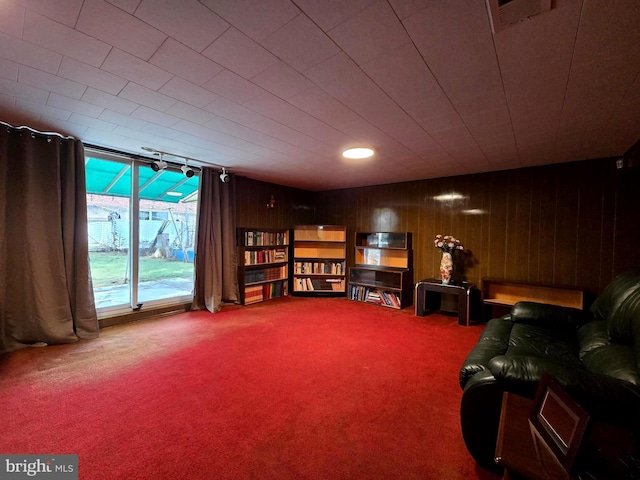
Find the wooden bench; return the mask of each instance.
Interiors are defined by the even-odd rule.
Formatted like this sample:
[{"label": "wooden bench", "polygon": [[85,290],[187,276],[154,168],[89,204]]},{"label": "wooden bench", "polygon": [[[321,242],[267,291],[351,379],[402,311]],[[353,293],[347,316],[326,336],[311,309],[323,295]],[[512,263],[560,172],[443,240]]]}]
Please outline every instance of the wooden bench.
[{"label": "wooden bench", "polygon": [[493,307],[500,307],[504,310],[508,310],[516,303],[520,301],[527,301],[557,305],[581,309],[585,309],[585,291],[577,287],[566,287],[538,284],[532,284],[508,281],[500,279],[482,278],[482,292],[483,314],[485,319],[493,318]]}]

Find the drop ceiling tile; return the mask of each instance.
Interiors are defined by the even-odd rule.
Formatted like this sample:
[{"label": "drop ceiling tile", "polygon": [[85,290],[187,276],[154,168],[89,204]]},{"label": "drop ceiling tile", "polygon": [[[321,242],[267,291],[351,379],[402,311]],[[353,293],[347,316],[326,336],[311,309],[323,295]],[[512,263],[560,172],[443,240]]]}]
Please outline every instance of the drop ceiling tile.
[{"label": "drop ceiling tile", "polygon": [[[563,2],[546,14],[538,16],[511,29],[506,29],[494,38],[506,96],[509,103],[509,109],[516,123],[531,117],[531,111],[541,111],[540,106],[553,104],[561,106],[565,94],[582,6],[580,2]],[[560,110],[553,109],[543,112],[549,122],[557,121]]]},{"label": "drop ceiling tile", "polygon": [[368,6],[374,2],[374,0],[327,0],[320,2],[316,0],[297,0],[296,3],[309,17],[325,31],[327,31],[340,24],[363,10]]},{"label": "drop ceiling tile", "polygon": [[203,109],[212,113],[234,121],[243,124],[248,120],[258,115],[258,114],[243,106],[236,102],[221,96],[214,101],[207,105],[203,106]]},{"label": "drop ceiling tile", "polygon": [[160,137],[167,139],[174,139],[183,134],[182,133],[166,127],[154,123],[150,123],[143,127],[141,131]]},{"label": "drop ceiling tile", "polygon": [[68,57],[63,57],[58,73],[60,77],[75,81],[83,84],[114,95],[118,94],[128,81],[118,76],[83,63]]},{"label": "drop ceiling tile", "polygon": [[269,137],[257,130],[245,125],[241,125],[231,120],[218,116],[204,123],[204,126],[212,130],[240,138],[248,141],[252,141],[257,144],[262,144],[261,142],[269,140]]},{"label": "drop ceiling tile", "polygon": [[124,127],[119,126],[114,129],[112,133],[141,141],[147,144],[153,145],[156,148],[158,148],[158,144],[156,143],[157,137],[150,133],[143,132],[139,130],[128,129]]},{"label": "drop ceiling tile", "polygon": [[295,70],[284,63],[279,61],[279,62],[260,73],[251,79],[251,81],[277,96],[284,99],[287,99],[315,85],[296,70]]},{"label": "drop ceiling tile", "polygon": [[49,50],[22,40],[0,33],[0,57],[50,73],[56,73],[61,61],[62,56]]},{"label": "drop ceiling tile", "polygon": [[44,90],[3,78],[0,78],[0,93],[13,97],[41,104],[45,104],[48,98],[49,92]]},{"label": "drop ceiling tile", "polygon": [[423,0],[390,0],[390,4],[396,14],[400,20],[404,20],[406,18],[419,12],[427,7],[427,3]]},{"label": "drop ceiling tile", "polygon": [[129,100],[138,104],[143,105],[158,111],[165,111],[175,104],[176,100],[165,95],[132,82],[129,82],[118,96],[125,99]]},{"label": "drop ceiling tile", "polygon": [[228,23],[196,0],[182,0],[178,3],[174,0],[143,0],[135,12],[135,16],[165,33],[198,52],[202,51],[207,47],[229,27]]},{"label": "drop ceiling tile", "polygon": [[262,88],[248,81],[236,74],[224,68],[224,70],[202,86],[219,95],[239,103],[243,103],[265,91]]},{"label": "drop ceiling tile", "polygon": [[[54,131],[65,136],[71,136],[80,139],[86,138],[86,133],[89,127],[82,126],[77,124],[54,118],[45,115],[41,115],[39,123],[33,127],[42,131]],[[55,125],[55,127],[51,126]]]},{"label": "drop ceiling tile", "polygon": [[118,112],[122,114],[129,115],[135,111],[138,107],[137,103],[128,100],[93,88],[88,88],[82,97],[83,101]]},{"label": "drop ceiling tile", "polygon": [[8,80],[17,81],[18,76],[19,64],[15,62],[1,58],[0,59],[0,76]]},{"label": "drop ceiling tile", "polygon": [[214,76],[222,71],[223,67],[175,40],[169,37],[151,58],[149,62],[161,68],[197,85],[202,85]]},{"label": "drop ceiling tile", "polygon": [[114,130],[118,126],[112,123],[101,120],[76,113],[72,113],[68,121],[72,123],[76,123],[82,126],[88,127],[109,132]]},{"label": "drop ceiling tile", "polygon": [[33,12],[28,12],[26,16],[23,36],[24,40],[83,62],[96,67],[100,66],[109,52],[111,46],[99,40]]},{"label": "drop ceiling tile", "polygon": [[292,67],[301,72],[319,63],[340,52],[339,47],[316,25],[305,15],[299,15],[264,40],[262,45]]},{"label": "drop ceiling tile", "polygon": [[103,112],[103,108],[86,102],[61,95],[55,93],[51,93],[46,104],[55,107],[96,118]]},{"label": "drop ceiling tile", "polygon": [[[45,1],[37,0],[12,0],[12,3],[20,4],[30,10],[35,11],[51,19],[71,27],[73,27],[77,19],[84,0],[49,0]],[[7,2],[3,2],[3,10],[4,6]]]},{"label": "drop ceiling tile", "polygon": [[254,98],[245,103],[245,106],[292,129],[303,133],[310,137],[328,143],[326,144],[343,143],[351,139],[340,132],[304,112],[298,108],[279,98],[267,92]]},{"label": "drop ceiling tile", "polygon": [[22,38],[26,10],[22,7],[8,2],[3,2],[0,7],[0,31],[8,35],[18,38]]},{"label": "drop ceiling tile", "polygon": [[428,131],[462,124],[460,117],[412,43],[408,43],[385,54],[380,56],[361,66],[364,72],[416,121]]},{"label": "drop ceiling tile", "polygon": [[[376,127],[367,121],[355,112],[320,88],[316,87],[311,89],[306,90],[288,100],[292,104],[297,106],[311,115],[328,124],[332,125],[346,135],[356,140],[365,140],[371,144],[375,138],[378,142],[387,141],[394,141],[388,137]],[[382,146],[378,144],[375,146]]]},{"label": "drop ceiling tile", "polygon": [[195,85],[187,81],[177,77],[174,77],[161,88],[159,92],[166,95],[194,106],[200,106],[208,104],[215,100],[218,96],[209,90]]},{"label": "drop ceiling tile", "polygon": [[107,0],[107,2],[133,15],[135,11],[141,0]]},{"label": "drop ceiling tile", "polygon": [[487,27],[487,16],[485,4],[481,2],[465,3],[463,8],[461,1],[434,2],[427,8],[407,18],[403,23],[436,79],[441,85],[455,107],[460,102],[472,102],[476,99],[490,99],[496,102],[505,101],[491,31]]},{"label": "drop ceiling tile", "polygon": [[69,120],[72,114],[70,111],[52,107],[42,103],[35,103],[27,100],[17,99],[15,105],[22,110],[38,116],[43,115],[52,119]]},{"label": "drop ceiling tile", "polygon": [[339,54],[307,71],[307,75],[315,83],[337,99],[355,111],[361,116],[390,136],[415,152],[426,151],[433,148],[435,144],[434,140],[390,98],[344,54]]},{"label": "drop ceiling tile", "polygon": [[201,0],[201,2],[242,32],[256,41],[260,42],[296,16],[300,12],[293,2],[286,0],[235,0],[231,2],[226,0]]},{"label": "drop ceiling tile", "polygon": [[169,73],[134,56],[117,49],[113,49],[108,56],[101,68],[106,71],[127,79],[154,90],[158,89],[168,82],[174,76]]},{"label": "drop ceiling tile", "polygon": [[202,124],[214,118],[214,114],[199,108],[179,101],[165,112],[169,114],[182,119],[191,121],[198,124]]},{"label": "drop ceiling tile", "polygon": [[365,9],[329,31],[328,34],[356,63],[360,65],[407,43],[410,39],[388,3],[382,0],[378,0]]},{"label": "drop ceiling tile", "polygon": [[19,69],[18,81],[24,84],[62,94],[77,99],[81,98],[86,88],[84,85],[29,67],[22,65]]},{"label": "drop ceiling tile", "polygon": [[271,66],[277,63],[278,59],[267,50],[250,38],[235,28],[230,28],[201,53],[207,57],[244,78],[249,79]]},{"label": "drop ceiling tile", "polygon": [[102,0],[85,0],[77,23],[75,27],[76,29],[144,60],[148,60],[166,39],[166,35],[143,21],[132,16],[114,6],[109,4]]},{"label": "drop ceiling tile", "polygon": [[106,122],[107,122],[128,128],[140,130],[148,123],[142,120],[130,117],[129,115],[125,115],[121,113],[113,111],[114,110],[105,109],[98,118]]}]

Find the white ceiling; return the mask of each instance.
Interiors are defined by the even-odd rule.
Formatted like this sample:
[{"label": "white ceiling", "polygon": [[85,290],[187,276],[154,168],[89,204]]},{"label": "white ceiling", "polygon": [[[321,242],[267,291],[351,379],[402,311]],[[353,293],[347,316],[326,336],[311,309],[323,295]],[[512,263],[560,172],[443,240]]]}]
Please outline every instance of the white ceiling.
[{"label": "white ceiling", "polygon": [[[640,2],[636,0],[555,0],[553,10],[492,34],[485,0],[0,0],[0,121],[76,136],[85,143],[148,156],[140,147],[149,147],[196,159],[192,164],[227,166],[233,174],[313,190],[354,187],[621,155],[640,138]],[[340,158],[345,146],[372,145],[378,153],[372,160],[355,162]]]}]

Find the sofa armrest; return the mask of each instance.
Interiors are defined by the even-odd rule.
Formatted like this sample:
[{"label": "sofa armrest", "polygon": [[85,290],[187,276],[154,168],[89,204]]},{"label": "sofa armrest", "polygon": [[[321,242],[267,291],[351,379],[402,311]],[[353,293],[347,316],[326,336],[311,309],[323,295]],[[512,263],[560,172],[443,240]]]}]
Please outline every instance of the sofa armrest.
[{"label": "sofa armrest", "polygon": [[512,325],[511,318],[508,315],[490,320],[485,327],[477,343],[467,356],[459,373],[459,380],[461,388],[465,388],[467,381],[477,373],[484,370],[488,370],[489,361],[495,356],[504,354],[508,347],[508,343]]},{"label": "sofa armrest", "polygon": [[590,312],[568,307],[523,301],[517,303],[512,307],[511,314],[511,319],[513,323],[524,323],[536,325],[550,329],[575,330],[594,319]]}]

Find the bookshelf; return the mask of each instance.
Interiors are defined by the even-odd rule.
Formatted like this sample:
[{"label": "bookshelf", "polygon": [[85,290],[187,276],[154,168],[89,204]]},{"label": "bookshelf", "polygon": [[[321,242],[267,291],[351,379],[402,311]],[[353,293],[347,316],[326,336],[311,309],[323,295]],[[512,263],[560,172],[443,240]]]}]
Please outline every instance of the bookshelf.
[{"label": "bookshelf", "polygon": [[290,245],[291,231],[286,229],[271,229],[237,228],[238,278],[241,305],[247,305],[288,295],[289,288],[290,258]]},{"label": "bookshelf", "polygon": [[303,225],[294,227],[293,236],[293,295],[322,296],[345,296],[346,252],[346,227],[330,225]]},{"label": "bookshelf", "polygon": [[412,236],[411,232],[357,232],[355,238],[355,266],[349,269],[349,279],[348,298],[352,300],[375,304],[398,309],[412,305],[413,297]]}]

